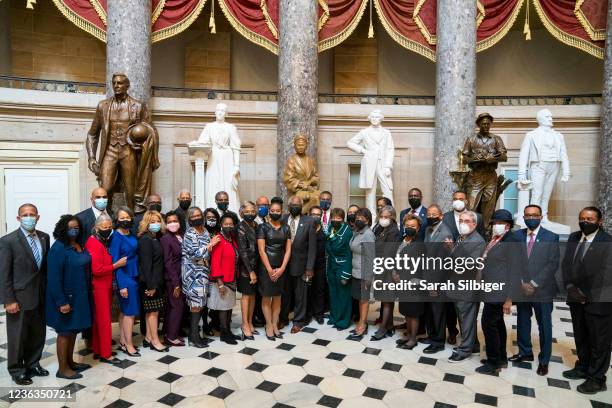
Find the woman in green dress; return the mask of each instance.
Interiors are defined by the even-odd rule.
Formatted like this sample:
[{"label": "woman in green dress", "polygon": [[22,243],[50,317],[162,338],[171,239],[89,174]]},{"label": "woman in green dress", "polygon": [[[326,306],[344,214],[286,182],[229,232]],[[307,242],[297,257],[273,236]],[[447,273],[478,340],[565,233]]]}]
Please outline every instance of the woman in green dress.
[{"label": "woman in green dress", "polygon": [[352,268],[352,253],[349,244],[352,237],[352,231],[348,224],[344,222],[345,216],[344,210],[339,208],[334,208],[331,212],[328,233],[326,236],[326,241],[327,265],[326,270],[329,289],[330,305],[330,314],[329,323],[339,330],[343,330],[349,327],[351,323],[352,300],[350,283]]}]

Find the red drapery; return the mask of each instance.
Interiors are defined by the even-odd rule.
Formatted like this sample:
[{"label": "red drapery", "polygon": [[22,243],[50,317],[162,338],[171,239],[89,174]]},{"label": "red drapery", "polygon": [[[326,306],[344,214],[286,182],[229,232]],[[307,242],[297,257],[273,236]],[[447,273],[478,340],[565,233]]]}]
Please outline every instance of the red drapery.
[{"label": "red drapery", "polygon": [[[608,0],[477,0],[477,51],[482,51],[494,45],[504,37],[511,28],[524,4],[533,4],[546,29],[557,39],[599,58],[603,58]],[[404,47],[435,61],[436,29],[436,0],[317,0],[319,11],[319,35],[318,50],[322,51],[338,45],[353,32],[371,1],[384,28],[394,40]],[[279,0],[210,0],[217,2],[232,26],[241,34],[251,41],[273,52],[278,53]],[[159,41],[177,34],[194,22],[204,7],[206,0],[152,0],[152,42]],[[101,40],[106,41],[106,12],[107,0],[53,0],[58,9],[73,23]]]}]

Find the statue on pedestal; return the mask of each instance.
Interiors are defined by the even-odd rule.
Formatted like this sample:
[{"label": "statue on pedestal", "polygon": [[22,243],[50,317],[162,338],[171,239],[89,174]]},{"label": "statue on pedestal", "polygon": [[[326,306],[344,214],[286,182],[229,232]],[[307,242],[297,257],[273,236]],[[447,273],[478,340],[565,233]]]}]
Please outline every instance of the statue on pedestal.
[{"label": "statue on pedestal", "polygon": [[380,186],[381,190],[383,196],[389,198],[393,203],[393,190],[392,173],[394,154],[394,143],[390,132],[380,125],[384,117],[381,111],[377,109],[372,111],[368,117],[371,125],[360,131],[346,143],[348,148],[355,152],[363,155],[360,172],[359,188],[366,189],[366,207],[374,214],[376,214],[376,201],[377,181]]},{"label": "statue on pedestal", "polygon": [[[146,211],[145,199],[150,193],[152,182],[152,172],[161,166],[158,159],[159,137],[154,127],[146,104],[131,97],[127,93],[130,83],[128,77],[120,72],[112,75],[113,96],[99,102],[86,141],[89,168],[97,177],[100,186],[109,192],[109,202],[108,207],[112,208],[113,193],[124,192],[126,205],[138,213]],[[99,146],[99,156],[95,157]]]},{"label": "statue on pedestal", "polygon": [[294,148],[296,153],[288,158],[284,170],[284,182],[289,196],[298,195],[303,201],[302,213],[308,214],[311,207],[319,204],[319,177],[315,160],[306,154],[308,143],[308,139],[303,135],[299,134],[294,137]]},{"label": "statue on pedestal", "polygon": [[499,196],[507,184],[502,176],[498,177],[496,171],[499,162],[507,162],[507,150],[501,138],[497,135],[490,133],[490,128],[494,118],[489,113],[482,113],[477,118],[476,122],[480,131],[475,135],[468,137],[462,149],[462,155],[470,170],[467,177],[466,186],[469,210],[482,213],[483,223],[487,228]]},{"label": "statue on pedestal", "polygon": [[229,197],[229,210],[237,214],[240,206],[238,191],[238,186],[240,175],[239,163],[240,157],[241,143],[234,125],[225,122],[227,107],[223,102],[216,106],[215,116],[217,121],[207,124],[201,133],[197,143],[210,146],[210,152],[206,169],[205,184],[206,207],[216,208],[215,196],[218,191],[226,191]]},{"label": "statue on pedestal", "polygon": [[[536,116],[539,127],[527,133],[520,148],[518,176],[520,187],[525,190],[531,190],[530,204],[536,204],[542,208],[543,224],[549,221],[547,216],[550,198],[560,170],[562,174],[560,180],[567,183],[571,175],[568,155],[563,135],[553,129],[553,122],[552,113],[547,109],[541,109]],[[518,213],[523,213],[521,208]]]}]

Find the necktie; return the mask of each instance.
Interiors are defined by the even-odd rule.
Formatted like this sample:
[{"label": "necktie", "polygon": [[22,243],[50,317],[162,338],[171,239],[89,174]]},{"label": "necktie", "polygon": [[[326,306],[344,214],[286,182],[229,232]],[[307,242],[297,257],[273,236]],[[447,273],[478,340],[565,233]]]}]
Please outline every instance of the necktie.
[{"label": "necktie", "polygon": [[292,240],[295,238],[296,228],[296,219],[294,218],[292,218],[290,225],[291,238]]},{"label": "necktie", "polygon": [[528,258],[530,257],[533,247],[535,243],[535,234],[532,232],[530,232],[529,235],[529,240],[527,246],[527,254]]},{"label": "necktie", "polygon": [[328,219],[326,211],[324,211],[323,214],[322,221],[323,219],[323,224],[327,225],[328,221]]},{"label": "necktie", "polygon": [[415,209],[411,209],[410,213],[412,214],[416,214],[416,210]]},{"label": "necktie", "polygon": [[494,237],[493,237],[489,244],[487,246],[484,252],[483,256],[487,257],[486,256],[490,250],[494,246],[495,246],[497,242],[501,239],[501,236],[496,236]]},{"label": "necktie", "polygon": [[574,261],[582,261],[587,244],[587,240],[586,235],[580,242],[578,246],[574,255]]},{"label": "necktie", "polygon": [[29,234],[28,237],[28,241],[33,253],[36,262],[38,267],[40,268],[41,262],[41,255],[39,251],[38,247],[35,241],[34,236],[33,234]]}]

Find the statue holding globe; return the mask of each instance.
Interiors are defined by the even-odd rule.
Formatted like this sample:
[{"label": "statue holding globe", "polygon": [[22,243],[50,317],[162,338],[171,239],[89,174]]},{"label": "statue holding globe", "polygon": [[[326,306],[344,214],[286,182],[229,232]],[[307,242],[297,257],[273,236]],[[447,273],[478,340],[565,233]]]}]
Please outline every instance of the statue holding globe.
[{"label": "statue holding globe", "polygon": [[125,74],[117,73],[112,76],[113,96],[99,102],[86,141],[89,168],[97,177],[100,186],[108,191],[109,197],[109,208],[113,208],[111,201],[114,193],[124,193],[126,205],[138,213],[146,211],[145,200],[150,193],[152,181],[152,172],[159,167],[158,151],[159,137],[154,127],[146,104],[133,98],[127,94],[129,86],[129,79]]}]

